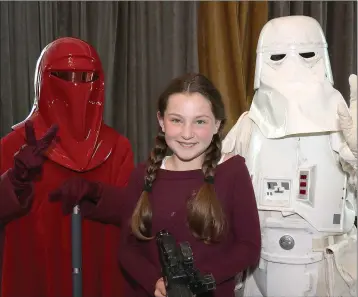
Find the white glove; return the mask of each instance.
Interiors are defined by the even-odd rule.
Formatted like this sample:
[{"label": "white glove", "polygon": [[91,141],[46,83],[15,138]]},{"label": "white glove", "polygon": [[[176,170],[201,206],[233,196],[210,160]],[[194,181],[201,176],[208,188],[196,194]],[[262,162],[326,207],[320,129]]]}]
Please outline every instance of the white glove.
[{"label": "white glove", "polygon": [[358,149],[357,148],[357,75],[351,74],[349,78],[350,90],[350,106],[348,111],[344,103],[341,103],[338,107],[339,123],[342,130],[343,135],[347,143],[348,147],[357,160],[357,153]]}]

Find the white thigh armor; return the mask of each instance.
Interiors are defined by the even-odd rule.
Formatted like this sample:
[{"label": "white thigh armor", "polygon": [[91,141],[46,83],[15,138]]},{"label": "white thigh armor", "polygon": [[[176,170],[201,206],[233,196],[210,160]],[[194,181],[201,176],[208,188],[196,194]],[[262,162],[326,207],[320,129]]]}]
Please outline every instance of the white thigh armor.
[{"label": "white thigh armor", "polygon": [[293,136],[277,139],[266,139],[257,126],[253,123],[251,138],[246,159],[247,164],[252,180],[260,216],[262,239],[261,263],[246,280],[244,296],[251,296],[293,297],[302,296],[356,296],[356,234],[354,224],[356,209],[353,193],[347,191],[347,175],[342,171],[337,153],[333,149],[340,144],[340,132],[314,134],[302,137]]}]

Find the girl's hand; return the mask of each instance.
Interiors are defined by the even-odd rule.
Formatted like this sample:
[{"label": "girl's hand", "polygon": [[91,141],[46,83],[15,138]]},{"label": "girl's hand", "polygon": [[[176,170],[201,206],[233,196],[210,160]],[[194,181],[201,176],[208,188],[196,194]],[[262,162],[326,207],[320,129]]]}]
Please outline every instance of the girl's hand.
[{"label": "girl's hand", "polygon": [[155,287],[155,291],[154,293],[155,297],[166,297],[166,291],[165,284],[163,278],[160,278],[156,283]]}]

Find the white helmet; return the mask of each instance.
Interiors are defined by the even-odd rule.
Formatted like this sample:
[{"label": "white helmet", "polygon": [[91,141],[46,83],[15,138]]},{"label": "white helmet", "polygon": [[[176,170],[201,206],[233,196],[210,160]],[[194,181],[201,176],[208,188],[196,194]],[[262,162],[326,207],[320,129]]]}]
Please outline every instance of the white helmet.
[{"label": "white helmet", "polygon": [[328,52],[328,46],[322,29],[319,23],[313,18],[306,16],[288,16],[273,19],[266,23],[260,34],[257,47],[257,54],[254,87],[255,90],[260,87],[261,74],[263,65],[266,64],[271,67],[279,63],[283,64],[285,58],[289,55],[294,55],[298,57],[300,62],[308,67],[313,67],[321,58],[324,61],[325,75],[332,85],[334,84],[332,73]]},{"label": "white helmet", "polygon": [[333,86],[333,78],[330,64],[325,36],[318,22],[313,18],[305,16],[289,16],[274,19],[265,24],[260,35],[257,48],[257,56],[254,87],[255,93],[249,112],[249,116],[259,127],[266,138],[281,138],[289,135],[339,131],[337,109],[340,102],[345,103],[343,97]]}]

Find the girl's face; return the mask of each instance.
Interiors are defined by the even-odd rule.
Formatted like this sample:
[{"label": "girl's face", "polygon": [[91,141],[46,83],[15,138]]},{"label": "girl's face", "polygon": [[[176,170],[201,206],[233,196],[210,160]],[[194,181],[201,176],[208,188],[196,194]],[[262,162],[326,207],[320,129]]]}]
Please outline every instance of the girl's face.
[{"label": "girl's face", "polygon": [[170,96],[168,100],[167,108],[164,113],[164,117],[161,117],[160,113],[157,114],[158,120],[163,132],[165,133],[165,139],[168,146],[173,152],[175,157],[184,162],[195,162],[200,161],[201,165],[205,154],[204,153],[212,141],[213,135],[217,133],[220,126],[220,121],[216,120],[211,108],[211,102],[202,95],[198,93],[186,94],[188,93],[178,93]]}]

